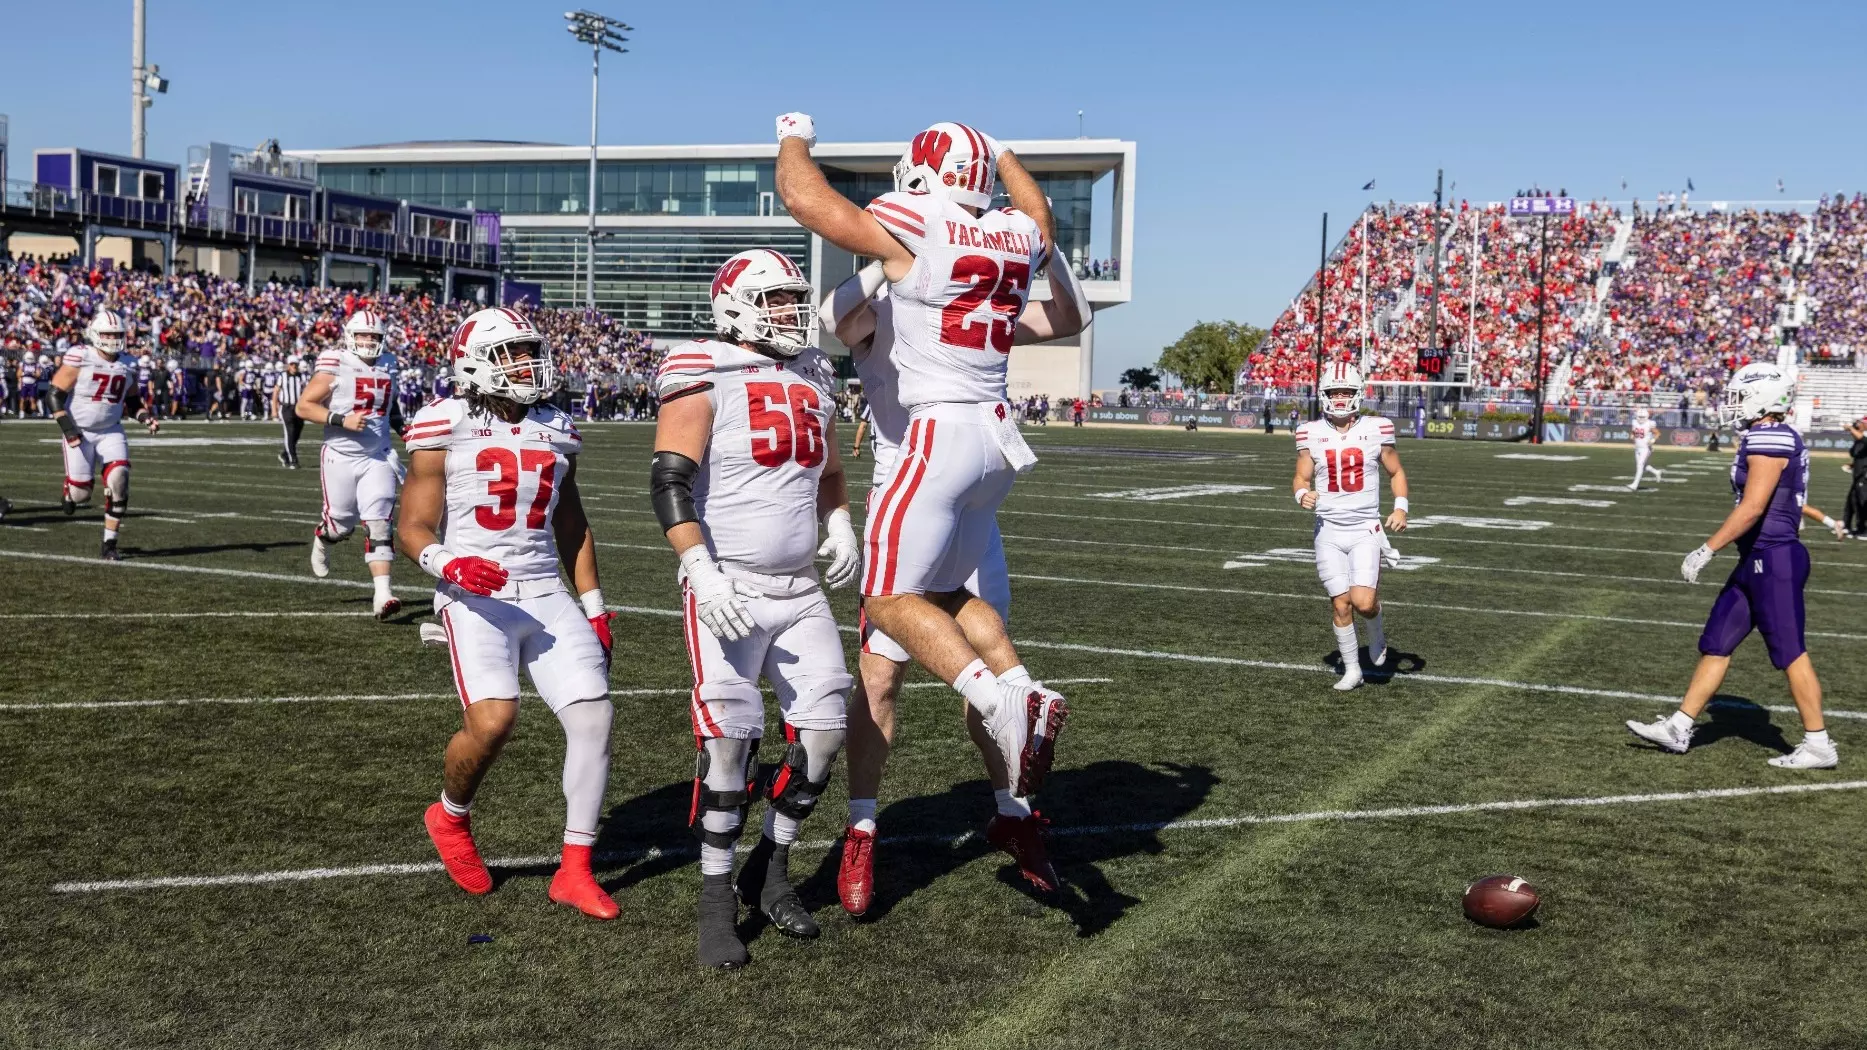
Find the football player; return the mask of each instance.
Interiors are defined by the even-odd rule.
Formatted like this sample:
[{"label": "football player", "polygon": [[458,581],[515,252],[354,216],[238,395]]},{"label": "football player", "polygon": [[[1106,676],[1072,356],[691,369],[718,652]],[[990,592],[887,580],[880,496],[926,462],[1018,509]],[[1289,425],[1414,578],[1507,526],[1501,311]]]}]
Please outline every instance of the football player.
[{"label": "football player", "polygon": [[[862,625],[858,686],[851,707],[848,747],[849,815],[838,879],[839,899],[849,915],[865,915],[873,899],[873,864],[877,802],[883,768],[893,743],[895,702],[906,673],[908,652],[864,617]],[[893,338],[892,308],[881,263],[872,263],[831,292],[825,307],[833,330],[850,351],[864,390],[864,424],[872,439],[874,468],[869,496],[871,515],[878,512],[910,427],[909,410],[900,403],[897,373],[889,356]],[[962,703],[969,733],[980,750],[996,800],[996,813],[986,827],[987,840],[1016,859],[1025,878],[1043,891],[1053,891],[1059,882],[1047,856],[1043,821],[1032,811],[1028,799],[1013,794],[1010,772],[975,708]],[[1059,337],[1070,322],[1089,317],[1089,309],[1066,265],[1050,268],[1052,298],[1029,304],[1014,341],[1021,344]],[[1002,540],[994,519],[985,553],[964,589],[984,600],[1008,623],[1010,587]]]},{"label": "football player", "polygon": [[343,349],[323,351],[294,409],[299,418],[324,424],[324,440],[320,450],[320,477],[323,500],[322,521],[313,535],[310,559],[313,575],[322,578],[329,576],[329,546],[348,538],[361,522],[364,529],[363,556],[374,585],[373,612],[380,621],[399,613],[400,603],[391,590],[391,571],[394,559],[391,522],[403,469],[391,442],[391,430],[399,421],[399,408],[393,396],[393,364],[383,359],[385,332],[379,316],[368,308],[359,308],[344,325]]},{"label": "football player", "polygon": [[[1649,409],[1643,405],[1635,408],[1631,431],[1635,454],[1635,465],[1633,477],[1628,487],[1630,491],[1637,491],[1644,475],[1649,469],[1648,465],[1659,430],[1652,421]],[[1652,466],[1651,471],[1657,480],[1662,480],[1662,474],[1659,468]]]},{"label": "football player", "polygon": [[1754,363],[1741,367],[1724,388],[1720,422],[1740,432],[1730,480],[1736,504],[1718,530],[1683,561],[1682,576],[1692,584],[1718,551],[1735,543],[1739,560],[1713,605],[1698,645],[1701,656],[1678,710],[1649,723],[1627,720],[1628,730],[1668,752],[1685,753],[1690,747],[1695,721],[1722,684],[1733,652],[1753,630],[1762,635],[1773,667],[1783,671],[1806,734],[1792,752],[1769,759],[1770,765],[1793,769],[1825,769],[1837,766],[1837,750],[1825,729],[1821,687],[1804,643],[1805,615],[1804,592],[1810,571],[1810,556],[1797,537],[1807,491],[1809,452],[1800,434],[1786,422],[1794,401],[1795,381],[1772,364]]},{"label": "football player", "polygon": [[1378,588],[1382,561],[1398,565],[1398,555],[1387,541],[1380,514],[1380,469],[1391,475],[1394,493],[1393,510],[1386,520],[1386,529],[1401,533],[1407,526],[1409,484],[1396,449],[1394,422],[1379,416],[1361,416],[1363,380],[1357,368],[1345,360],[1325,364],[1321,386],[1323,419],[1306,422],[1296,429],[1297,459],[1292,491],[1299,506],[1316,512],[1314,539],[1318,573],[1332,601],[1334,631],[1345,672],[1333,688],[1350,691],[1363,683],[1355,615],[1359,614],[1368,625],[1368,656],[1377,670],[1386,663],[1386,641]]},{"label": "football player", "polygon": [[[809,153],[816,138],[810,117],[794,112],[778,118],[777,190],[796,222],[846,251],[881,261],[889,287],[893,333],[888,356],[901,377],[897,394],[910,416],[901,459],[865,526],[866,568],[862,586],[865,615],[934,675],[951,684],[981,716],[1012,773],[1014,795],[1024,799],[1037,791],[1052,764],[1055,741],[1069,714],[1060,694],[1036,686],[991,605],[965,589],[990,543],[996,512],[1017,476],[1037,461],[1022,437],[1006,391],[1007,362],[1035,275],[1050,254],[1048,208],[1037,184],[1010,153],[973,128],[944,122],[917,134],[894,168],[895,189],[860,210],[829,184]],[[1014,208],[989,210],[1001,168]],[[1077,331],[1087,319],[1079,317],[1056,334]]]},{"label": "football player", "polygon": [[126,401],[136,407],[136,417],[154,435],[160,427],[147,408],[140,405],[127,363],[120,359],[128,342],[128,329],[123,317],[110,307],[98,306],[86,328],[86,343],[66,351],[50,384],[47,396],[64,440],[65,473],[61,506],[68,516],[91,498],[94,475],[101,473],[105,492],[104,526],[101,558],[118,562],[118,535],[128,505],[130,465],[127,442],[121,422]]},{"label": "football player", "polygon": [[[416,414],[406,434],[412,461],[398,528],[401,551],[438,579],[433,605],[444,629],[456,686],[463,706],[463,726],[446,745],[442,798],[427,809],[423,821],[452,881],[471,894],[490,893],[494,883],[473,841],[469,810],[478,787],[515,728],[521,668],[564,729],[566,744],[562,781],[567,806],[561,863],[549,887],[549,898],[598,919],[614,919],[620,912],[592,875],[591,859],[607,778],[613,709],[609,696],[610,619],[599,585],[595,542],[580,499],[575,469],[581,438],[567,414],[543,400],[556,385],[551,351],[529,321],[509,309],[485,309],[468,316],[452,334],[450,357],[458,395],[433,401]],[[580,595],[573,601],[559,574],[560,560]]]},{"label": "football player", "polygon": [[[793,260],[766,248],[736,254],[719,269],[712,284],[712,312],[719,337],[671,348],[656,377],[661,403],[651,475],[653,509],[681,564],[687,643],[696,681],[690,703],[698,754],[690,823],[701,842],[698,956],[703,966],[737,969],[750,960],[735,930],[737,911],[732,870],[736,842],[753,795],[769,798],[761,837],[738,873],[737,897],[760,910],[787,936],[816,937],[820,929],[789,883],[788,850],[828,784],[832,764],[845,739],[847,696],[851,686],[840,635],[813,563],[813,553],[832,558],[823,580],[838,588],[854,580],[861,564],[834,425],[833,367],[809,342],[814,331],[810,284]],[[784,750],[770,780],[758,784],[756,754],[765,727],[759,677],[772,683],[784,720]],[[828,538],[818,544],[820,521]]]}]

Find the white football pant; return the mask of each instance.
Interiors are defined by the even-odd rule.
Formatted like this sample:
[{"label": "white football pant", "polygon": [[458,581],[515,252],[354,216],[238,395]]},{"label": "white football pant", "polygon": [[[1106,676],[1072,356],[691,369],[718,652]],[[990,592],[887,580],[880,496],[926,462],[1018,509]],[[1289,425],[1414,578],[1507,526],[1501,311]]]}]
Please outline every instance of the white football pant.
[{"label": "white football pant", "polygon": [[570,594],[559,577],[508,582],[509,598],[483,597],[442,581],[435,589],[434,607],[447,635],[453,674],[463,707],[485,699],[517,699],[521,667],[549,708],[555,712],[580,701],[598,699],[608,695],[608,667],[603,648],[578,602]]},{"label": "white football pant", "polygon": [[846,699],[855,681],[847,670],[840,633],[823,590],[809,578],[762,576],[726,566],[726,574],[761,591],[760,597],[741,599],[756,628],[750,636],[734,641],[722,640],[700,623],[694,594],[683,584],[684,629],[695,680],[690,709],[697,738],[758,739],[764,734],[765,710],[758,683],[761,676],[772,684],[785,723],[801,730],[840,730],[846,727]]},{"label": "white football pant", "polygon": [[1318,574],[1329,595],[1335,597],[1346,593],[1353,587],[1378,588],[1383,544],[1382,527],[1379,520],[1352,526],[1327,524],[1318,519],[1315,534],[1315,551]]}]

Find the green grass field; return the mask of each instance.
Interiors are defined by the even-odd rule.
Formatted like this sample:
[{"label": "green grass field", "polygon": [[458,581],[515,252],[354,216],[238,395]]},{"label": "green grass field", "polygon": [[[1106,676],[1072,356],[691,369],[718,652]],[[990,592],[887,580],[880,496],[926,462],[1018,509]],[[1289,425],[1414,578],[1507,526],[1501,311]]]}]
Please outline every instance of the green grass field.
[{"label": "green grass field", "polygon": [[[559,728],[535,701],[475,807],[482,851],[506,862],[497,893],[473,900],[438,871],[419,816],[439,790],[441,746],[459,721],[445,651],[417,645],[428,578],[399,561],[400,623],[373,622],[359,545],[339,547],[331,581],[309,578],[306,545],[319,508],[316,470],[282,471],[263,425],[178,425],[134,449],[134,504],[120,567],[97,563],[98,512],[62,517],[51,424],[0,423],[0,490],[19,505],[0,533],[0,1042],[19,1047],[1442,1047],[1856,1047],[1867,1045],[1867,878],[1862,865],[1867,659],[1867,547],[1811,533],[1810,647],[1828,690],[1840,770],[1797,774],[1764,764],[1801,735],[1782,683],[1755,639],[1743,648],[1699,748],[1680,758],[1638,748],[1619,723],[1664,712],[1693,667],[1698,626],[1733,558],[1713,562],[1713,585],[1683,585],[1677,567],[1730,505],[1721,459],[1690,451],[1659,454],[1670,479],[1636,494],[1571,488],[1625,484],[1632,451],[1518,446],[1408,442],[1415,517],[1455,517],[1396,539],[1403,554],[1438,559],[1384,580],[1391,643],[1416,657],[1414,673],[1343,695],[1333,692],[1326,604],[1306,551],[1311,518],[1289,499],[1289,436],[1051,428],[1031,434],[1043,463],[1019,483],[1001,518],[1014,578],[1013,631],[1035,672],[1066,685],[1075,715],[1044,798],[1067,894],[1040,900],[974,835],[992,807],[951,691],[916,674],[881,806],[880,902],[867,922],[846,920],[833,893],[843,802],[840,774],[793,864],[826,932],[809,944],[758,933],[748,971],[707,974],[694,966],[691,919],[699,882],[684,821],[693,754],[673,567],[644,495],[649,428],[592,427],[580,471],[617,620],[615,756],[600,847],[622,919],[598,924],[545,899],[562,817]],[[1465,882],[1498,871],[1530,878],[1546,895],[1538,927],[1504,933],[1467,924],[1457,905]],[[1833,459],[1816,460],[1812,499],[1837,513],[1846,481]]]}]

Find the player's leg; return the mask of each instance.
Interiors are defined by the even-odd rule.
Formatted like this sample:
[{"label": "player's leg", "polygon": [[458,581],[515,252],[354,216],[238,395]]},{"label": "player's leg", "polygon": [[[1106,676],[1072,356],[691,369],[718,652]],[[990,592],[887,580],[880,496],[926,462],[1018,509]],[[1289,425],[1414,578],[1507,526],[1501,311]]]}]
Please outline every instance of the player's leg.
[{"label": "player's leg", "polygon": [[1700,658],[1678,710],[1651,722],[1625,721],[1627,728],[1637,736],[1669,752],[1684,753],[1689,749],[1696,719],[1715,696],[1727,673],[1731,655],[1752,630],[1755,623],[1746,582],[1749,565],[1748,559],[1741,559],[1722,589],[1709,614],[1699,642]]},{"label": "player's leg", "polygon": [[1628,487],[1630,491],[1638,489],[1646,470],[1650,453],[1644,445],[1636,444],[1635,449],[1636,462],[1633,477]]},{"label": "player's leg", "polygon": [[825,595],[819,589],[796,597],[768,602],[778,614],[763,665],[764,676],[773,685],[784,720],[785,750],[764,791],[769,802],[760,839],[747,858],[737,881],[740,900],[756,905],[783,934],[811,939],[819,934],[819,926],[799,899],[789,880],[789,852],[803,821],[810,816],[828,785],[834,761],[846,738],[847,698],[854,681],[847,672],[840,634]]},{"label": "player's leg", "polygon": [[1332,629],[1343,664],[1343,677],[1334,685],[1337,690],[1351,690],[1362,684],[1359,654],[1360,642],[1354,619],[1354,605],[1349,593],[1353,585],[1353,570],[1348,548],[1341,541],[1335,529],[1325,525],[1317,531],[1315,538],[1316,563],[1319,577],[1331,599]]},{"label": "player's leg", "polygon": [[450,877],[459,887],[475,895],[490,892],[493,883],[472,839],[470,808],[481,782],[509,738],[516,721],[518,689],[518,646],[509,606],[497,600],[476,598],[465,601],[443,601],[437,611],[445,629],[456,688],[463,706],[463,726],[450,738],[444,753],[444,783],[440,800],[427,809],[423,821]]},{"label": "player's leg", "polygon": [[377,619],[386,620],[400,611],[401,604],[391,591],[391,572],[395,556],[392,535],[392,526],[397,488],[400,477],[399,465],[393,458],[373,459],[361,461],[356,487],[358,513],[364,530],[363,555],[374,589],[372,608]]},{"label": "player's leg", "polygon": [[93,455],[100,466],[101,482],[104,489],[104,516],[101,555],[106,560],[119,560],[117,545],[119,531],[128,510],[130,469],[127,441],[121,429],[86,436],[86,440],[92,444]]},{"label": "player's leg", "polygon": [[78,506],[89,503],[93,491],[97,462],[96,451],[93,443],[89,437],[80,432],[78,444],[61,443],[62,459],[61,507],[66,515],[74,514]]},{"label": "player's leg", "polygon": [[1367,625],[1367,649],[1370,665],[1378,669],[1385,664],[1387,647],[1382,608],[1379,598],[1379,581],[1384,534],[1376,523],[1356,537],[1349,551],[1351,585],[1348,596],[1352,607]]},{"label": "player's leg", "polygon": [[1836,749],[1827,732],[1822,707],[1822,688],[1806,649],[1804,592],[1811,564],[1807,550],[1799,543],[1752,554],[1753,570],[1759,559],[1764,569],[1751,575],[1750,587],[1754,620],[1766,644],[1773,667],[1784,672],[1804,729],[1804,738],[1791,753],[1770,759],[1770,764],[1783,768],[1808,769],[1833,768],[1838,760]]},{"label": "player's leg", "polygon": [[756,683],[769,637],[758,618],[761,611],[769,618],[764,599],[751,599],[749,611],[757,622],[752,636],[731,642],[722,641],[699,623],[695,599],[684,587],[682,623],[695,681],[690,705],[697,751],[690,825],[700,841],[701,892],[698,910],[698,958],[702,966],[731,969],[747,965],[750,957],[736,931],[738,900],[733,883],[734,856],[756,779],[756,757],[764,721],[763,700]]},{"label": "player's leg", "polygon": [[620,909],[593,877],[592,858],[608,777],[613,706],[609,698],[607,663],[602,646],[579,605],[562,589],[538,597],[521,599],[514,604],[537,624],[520,638],[520,661],[539,694],[557,717],[566,737],[561,786],[567,803],[561,862],[547,893],[551,901],[575,907],[593,918],[605,920],[617,918]]},{"label": "player's leg", "polygon": [[[858,680],[849,706],[846,751],[848,790],[848,818],[838,876],[839,899],[846,912],[859,918],[872,904],[874,887],[873,860],[879,790],[885,764],[895,737],[895,702],[905,675],[909,655],[883,633],[873,628],[864,617],[860,622],[862,643],[858,658]],[[995,752],[988,741],[987,750]]]},{"label": "player's leg", "polygon": [[321,578],[329,575],[329,547],[348,538],[359,524],[358,499],[359,467],[367,461],[335,453],[329,446],[320,446],[321,522],[314,532],[311,550],[311,567],[314,575]]}]

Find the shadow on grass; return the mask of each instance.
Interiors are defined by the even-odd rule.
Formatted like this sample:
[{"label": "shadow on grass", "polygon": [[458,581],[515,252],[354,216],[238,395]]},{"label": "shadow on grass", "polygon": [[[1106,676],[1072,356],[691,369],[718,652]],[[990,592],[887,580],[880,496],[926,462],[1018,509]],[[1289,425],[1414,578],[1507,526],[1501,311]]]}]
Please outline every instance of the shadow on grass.
[{"label": "shadow on grass", "polygon": [[279,548],[306,547],[309,541],[292,541],[252,542],[186,546],[159,548],[123,547],[122,552],[126,558],[180,557],[235,551],[262,553]]},{"label": "shadow on grass", "polygon": [[[1417,673],[1425,669],[1427,663],[1422,656],[1389,646],[1386,659],[1378,668],[1371,661],[1371,655],[1365,646],[1359,649],[1359,661],[1364,674],[1364,684],[1379,685],[1387,683],[1395,677]],[[1340,675],[1344,670],[1344,663],[1339,651],[1332,650],[1322,658],[1322,663],[1334,673]]]},{"label": "shadow on grass", "polygon": [[1772,722],[1772,713],[1748,698],[1719,694],[1714,697],[1705,711],[1711,721],[1698,727],[1692,738],[1693,749],[1704,747],[1729,737],[1737,737],[1779,753],[1789,753],[1792,749],[1781,729]]}]

